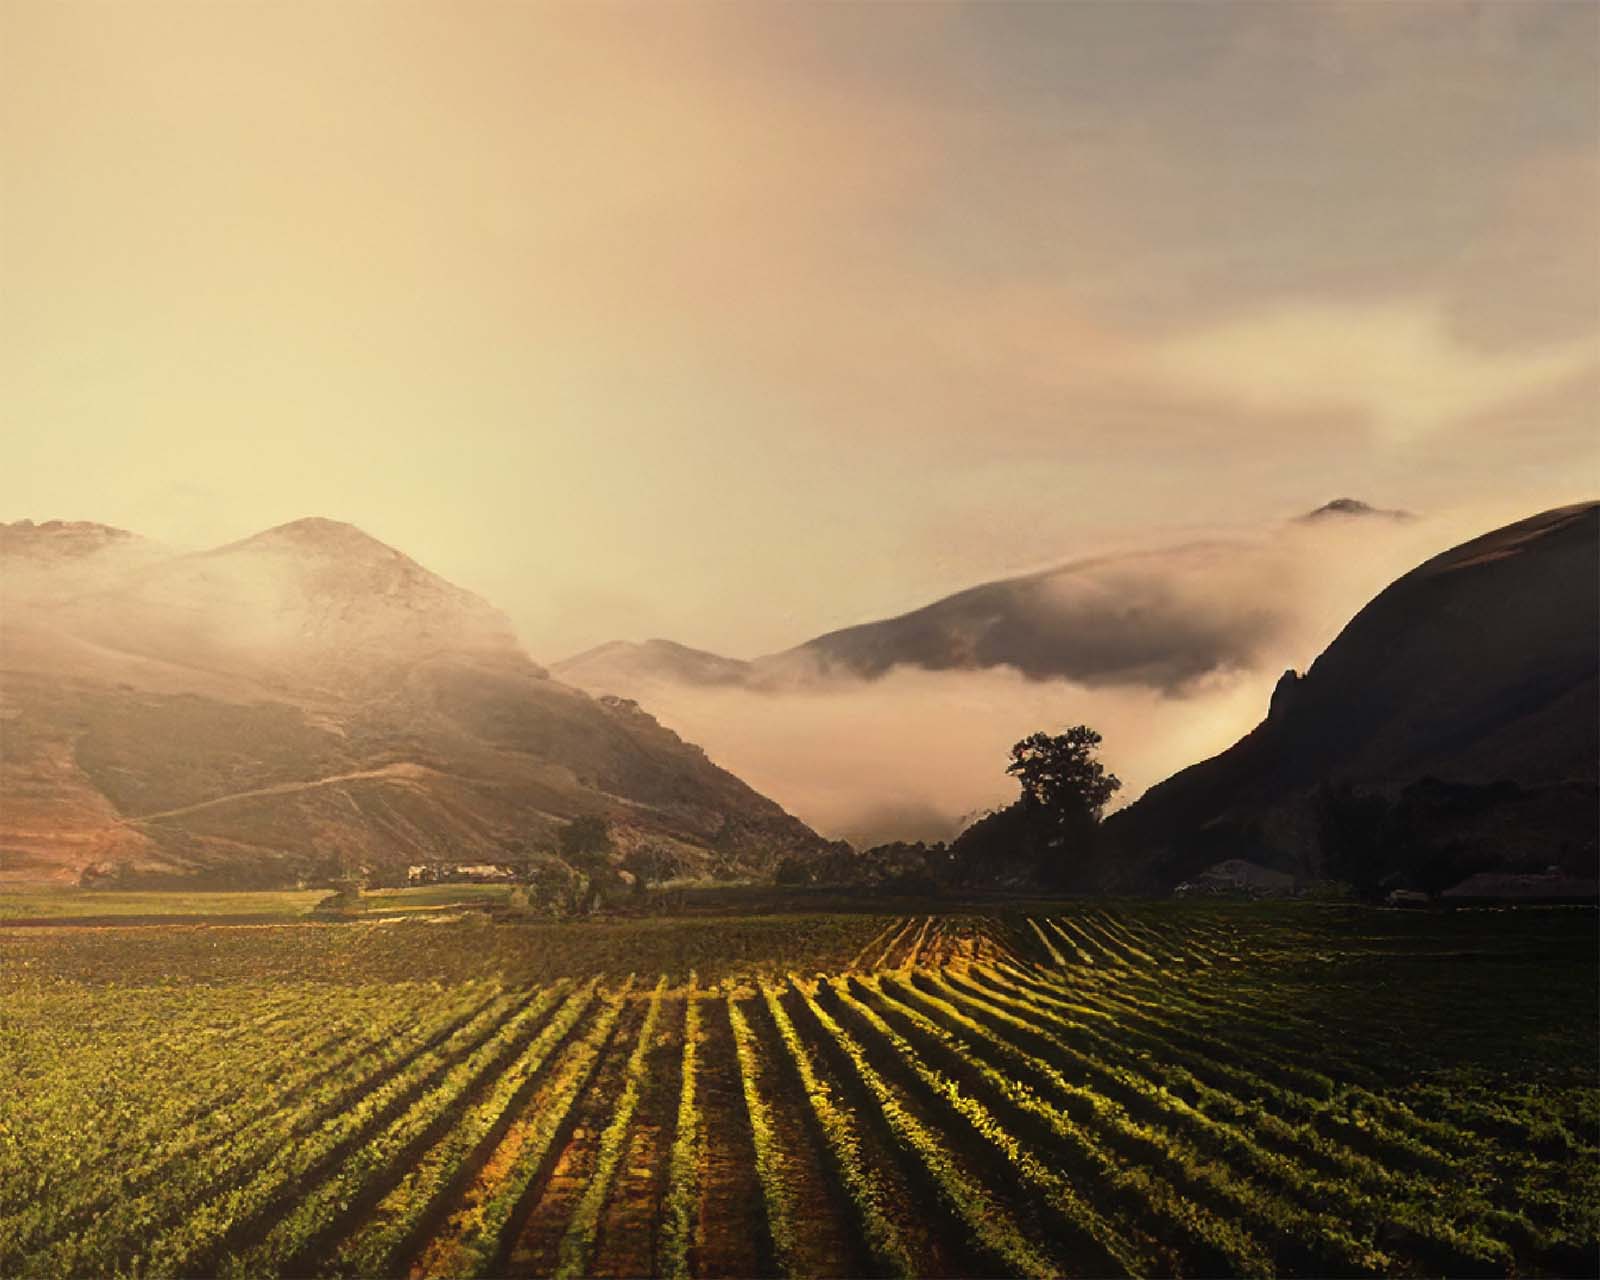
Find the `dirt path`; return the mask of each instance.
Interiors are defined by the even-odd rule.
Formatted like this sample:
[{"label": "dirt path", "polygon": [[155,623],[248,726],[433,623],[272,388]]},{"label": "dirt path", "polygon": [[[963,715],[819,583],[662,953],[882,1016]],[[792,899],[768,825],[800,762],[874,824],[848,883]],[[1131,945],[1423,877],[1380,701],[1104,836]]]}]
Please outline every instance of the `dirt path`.
[{"label": "dirt path", "polygon": [[692,1269],[699,1277],[754,1277],[772,1274],[761,1186],[754,1173],[756,1161],[725,1000],[707,999],[702,1010],[702,1039],[697,1084],[702,1126],[699,1212]]},{"label": "dirt path", "polygon": [[372,769],[352,771],[303,782],[285,783],[242,791],[163,811],[119,818],[119,825],[131,825],[180,816],[247,799],[290,794],[351,781],[382,779],[401,781],[415,781],[437,772],[409,762],[398,762]]},{"label": "dirt path", "polygon": [[799,1209],[801,1244],[806,1256],[800,1262],[804,1274],[821,1278],[871,1275],[873,1266],[860,1235],[856,1213],[841,1182],[799,1076],[763,1000],[758,998],[747,1001],[743,1007],[759,1045],[764,1078],[761,1083],[778,1137],[783,1176],[790,1185]]},{"label": "dirt path", "polygon": [[656,1256],[661,1206],[666,1193],[667,1163],[673,1139],[682,1080],[683,999],[666,999],[663,1004],[646,1066],[647,1082],[627,1138],[627,1143],[599,1228],[597,1246],[589,1275],[596,1277],[624,1277],[645,1276],[657,1273]]},{"label": "dirt path", "polygon": [[511,1251],[506,1270],[508,1277],[552,1275],[559,1260],[561,1240],[595,1170],[600,1136],[611,1117],[614,1102],[622,1086],[625,1067],[646,1012],[644,1000],[631,999],[601,1061],[576,1105],[576,1126],[522,1227]]}]

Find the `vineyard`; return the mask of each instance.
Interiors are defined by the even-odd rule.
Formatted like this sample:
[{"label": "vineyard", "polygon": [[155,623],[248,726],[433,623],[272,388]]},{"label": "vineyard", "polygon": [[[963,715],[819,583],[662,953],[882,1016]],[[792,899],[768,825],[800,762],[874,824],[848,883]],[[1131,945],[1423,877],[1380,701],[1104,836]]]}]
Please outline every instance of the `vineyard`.
[{"label": "vineyard", "polygon": [[[339,951],[342,967],[295,958],[267,980],[225,955],[355,936],[216,929],[164,941],[101,930],[86,949],[60,937],[0,935],[0,1276],[252,1276],[1593,1275],[1600,1267],[1600,1081],[1596,1081],[1596,917],[1586,910],[1408,915],[1344,908],[1082,904],[1067,911],[776,922],[766,963],[734,944],[741,971],[707,962],[696,974],[665,964],[619,976],[620,935],[587,934],[559,957],[569,973],[519,971],[478,931],[412,923],[370,933],[373,957]],[[469,977],[427,955],[475,940],[481,969]],[[412,977],[390,973],[396,936],[416,955]],[[204,982],[173,980],[210,944]],[[130,947],[127,972],[110,973],[119,947]]]}]

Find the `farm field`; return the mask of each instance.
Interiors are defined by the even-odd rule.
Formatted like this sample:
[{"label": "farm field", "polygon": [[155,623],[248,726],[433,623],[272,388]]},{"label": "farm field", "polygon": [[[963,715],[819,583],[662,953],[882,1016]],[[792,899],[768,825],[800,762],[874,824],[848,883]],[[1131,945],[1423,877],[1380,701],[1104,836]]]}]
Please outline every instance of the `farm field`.
[{"label": "farm field", "polygon": [[7,1276],[956,1275],[1576,1275],[1600,1270],[1600,1104],[1596,913],[1573,909],[1408,914],[1334,905],[1086,904],[926,915],[816,915],[544,925],[467,921],[0,931],[0,1273]]},{"label": "farm field", "polygon": [[[238,891],[231,892],[84,889],[69,887],[30,887],[0,891],[0,923],[168,923],[182,921],[273,923],[303,919],[334,895],[330,889]],[[391,914],[505,907],[511,894],[508,885],[459,883],[364,891],[354,907],[360,914],[378,916]]]},{"label": "farm field", "polygon": [[27,887],[0,891],[0,922],[23,919],[56,920],[192,917],[244,917],[264,919],[292,919],[302,916],[328,895],[328,890],[206,892],[112,891],[59,887]]}]

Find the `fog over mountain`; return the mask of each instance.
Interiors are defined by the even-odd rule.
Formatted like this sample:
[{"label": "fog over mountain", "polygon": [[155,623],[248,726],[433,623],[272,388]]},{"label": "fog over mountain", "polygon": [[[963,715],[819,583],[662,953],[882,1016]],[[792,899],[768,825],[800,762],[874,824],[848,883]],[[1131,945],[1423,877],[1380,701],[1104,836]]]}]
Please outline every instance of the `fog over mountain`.
[{"label": "fog over mountain", "polygon": [[88,523],[19,522],[0,529],[0,880],[76,879],[85,872],[128,879],[185,878],[220,885],[284,883],[304,875],[429,861],[490,862],[549,854],[565,821],[590,813],[608,819],[621,851],[649,843],[670,853],[683,871],[706,875],[761,874],[780,856],[822,848],[817,835],[625,699],[596,698],[549,677],[522,649],[500,611],[349,524],[311,517],[211,550],[177,556],[122,531]]},{"label": "fog over mountain", "polygon": [[[83,515],[183,549],[214,548],[313,511],[344,518],[502,608],[541,661],[653,636],[743,660],[908,612],[968,588],[1116,550],[1169,547],[1283,519],[1342,495],[1426,514],[1473,506],[1479,531],[1593,491],[1600,379],[1600,65],[1592,5],[1580,3],[1030,4],[505,4],[427,13],[415,5],[219,5],[11,0],[0,51],[10,130],[0,132],[5,306],[0,309],[0,511],[6,519]],[[1169,684],[1229,653],[1233,639],[1209,617],[1151,673]]]},{"label": "fog over mountain", "polygon": [[[1262,721],[1228,749],[1165,780],[1107,823],[1107,838],[1118,851],[1107,871],[1121,887],[1165,887],[1224,856],[1255,858],[1303,876],[1353,877],[1349,866],[1329,866],[1334,859],[1371,866],[1373,879],[1402,868],[1435,892],[1478,870],[1542,871],[1552,863],[1591,881],[1595,873],[1595,818],[1600,792],[1600,503],[1590,502],[1541,513],[1465,541],[1414,568],[1361,609],[1303,674],[1291,669],[1280,678]],[[1330,812],[1329,792],[1340,787],[1371,798]]]},{"label": "fog over mountain", "polygon": [[[1595,491],[1600,390],[1600,60],[1591,5],[1563,3],[653,5],[345,6],[140,4],[26,0],[6,6],[0,73],[16,129],[0,131],[6,304],[0,311],[0,509],[7,518],[85,515],[184,553],[235,546],[309,511],[335,513],[503,611],[524,647],[588,688],[622,692],[831,833],[934,832],[1010,794],[999,767],[1016,734],[1063,723],[1096,722],[1129,794],[1246,730],[1282,669],[1303,667],[1383,585],[1454,542]],[[190,628],[232,679],[272,680],[277,659],[195,560],[183,569],[222,629]],[[171,577],[120,598],[130,645],[153,640]],[[364,678],[323,649],[310,664],[321,689]],[[358,623],[311,614],[363,654],[382,651]],[[87,611],[77,646],[120,637]],[[226,555],[271,575],[271,547]]]},{"label": "fog over mountain", "polygon": [[907,614],[816,638],[774,655],[743,662],[664,641],[609,644],[554,664],[556,674],[589,690],[636,698],[824,833],[854,841],[948,837],[972,814],[1012,798],[1014,786],[1002,771],[1010,744],[1027,733],[1087,721],[1105,734],[1104,757],[1124,781],[1123,804],[1177,769],[1220,750],[1255,723],[1281,671],[1304,666],[1369,598],[1421,560],[1482,527],[1473,513],[1414,516],[1345,499],[1256,531],[1229,530],[1181,543],[1067,559],[1060,567],[978,586]]}]

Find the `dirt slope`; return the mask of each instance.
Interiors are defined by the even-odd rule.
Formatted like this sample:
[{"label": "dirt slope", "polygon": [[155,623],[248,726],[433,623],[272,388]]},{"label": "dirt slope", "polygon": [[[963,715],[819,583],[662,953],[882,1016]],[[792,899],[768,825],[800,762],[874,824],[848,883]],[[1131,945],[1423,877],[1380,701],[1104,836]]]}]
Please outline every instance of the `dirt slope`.
[{"label": "dirt slope", "polygon": [[349,525],[314,518],[199,555],[127,554],[143,544],[97,526],[8,526],[0,547],[6,606],[0,621],[0,879],[76,879],[86,867],[121,864],[145,874],[179,874],[216,883],[275,883],[330,865],[395,865],[422,860],[493,860],[549,850],[561,823],[583,813],[609,818],[624,848],[649,841],[674,849],[686,869],[715,873],[761,872],[784,854],[822,847],[815,834],[627,701],[595,698],[553,679],[521,650],[506,619],[490,605]]}]

